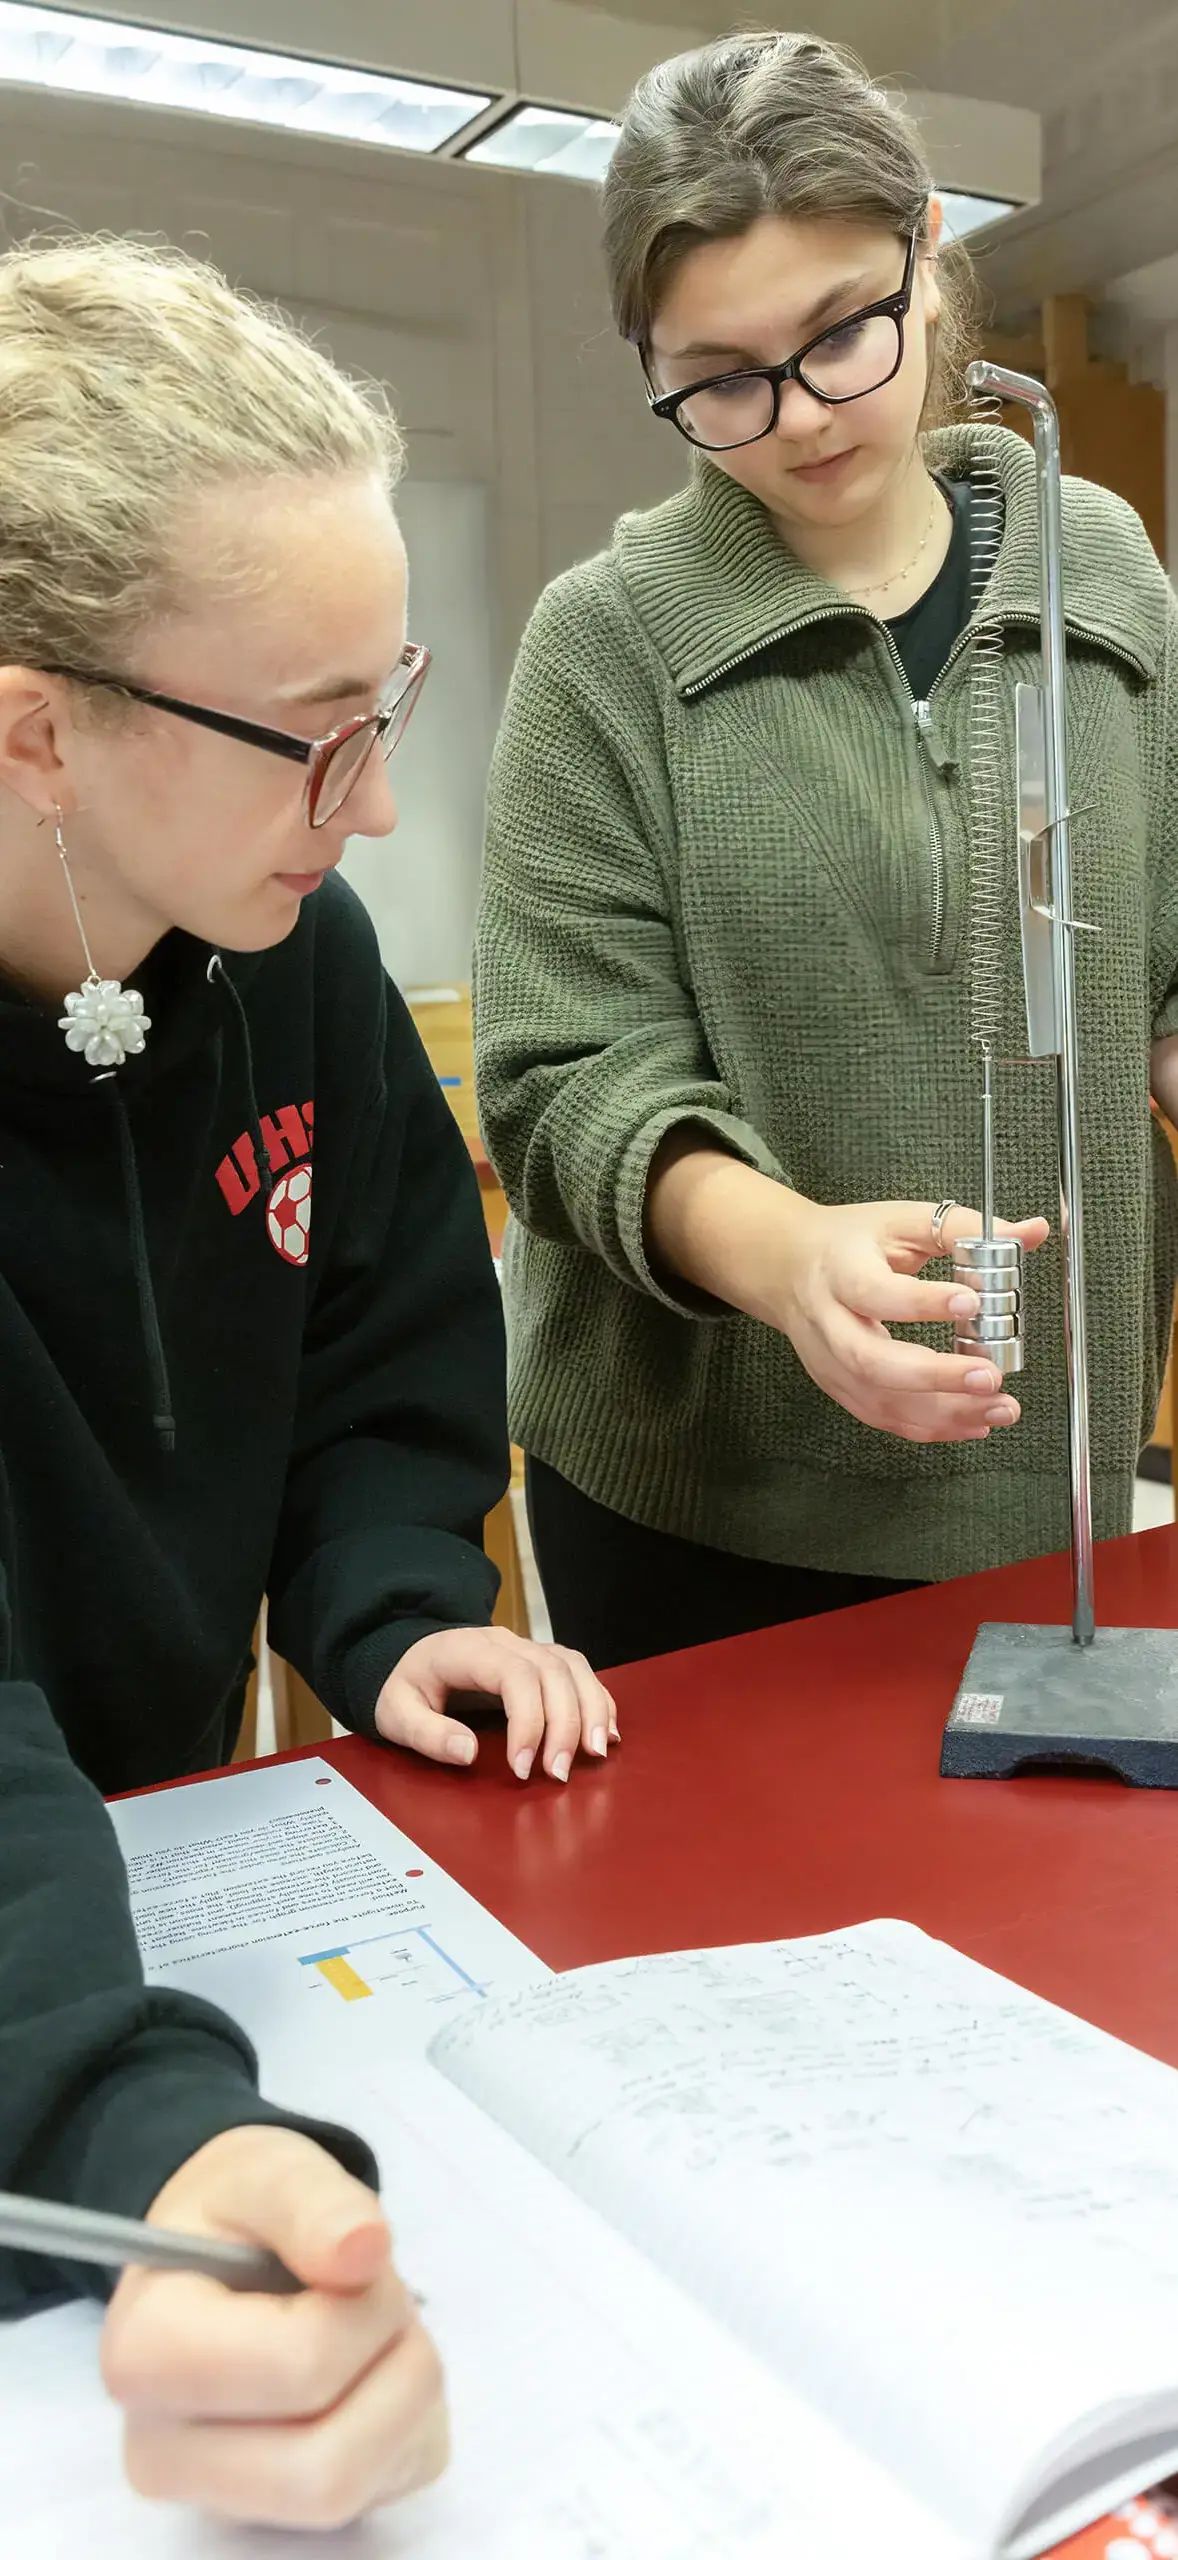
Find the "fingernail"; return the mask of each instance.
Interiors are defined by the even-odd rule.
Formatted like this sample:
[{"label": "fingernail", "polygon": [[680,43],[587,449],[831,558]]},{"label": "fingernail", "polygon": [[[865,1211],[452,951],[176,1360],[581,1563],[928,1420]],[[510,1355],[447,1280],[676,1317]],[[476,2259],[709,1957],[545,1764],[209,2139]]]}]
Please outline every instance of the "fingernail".
[{"label": "fingernail", "polygon": [[995,1385],[994,1373],[988,1369],[980,1368],[968,1371],[965,1381],[966,1388],[973,1392],[984,1392],[993,1396]]},{"label": "fingernail", "polygon": [[364,2267],[371,2276],[372,2269],[371,2258],[374,2231],[383,2237],[387,2250],[389,2234],[383,2219],[372,2217],[358,2223],[353,2212],[341,2218],[328,2244],[337,2252],[355,2253],[360,2262],[356,2270],[359,2274]]},{"label": "fingernail", "polygon": [[1009,1406],[1005,1404],[997,1404],[988,1408],[985,1418],[988,1425],[1005,1425],[1010,1423],[1014,1418]]},{"label": "fingernail", "polygon": [[612,1743],[620,1743],[620,1731],[616,1724],[611,1724],[609,1731],[609,1738]]},{"label": "fingernail", "polygon": [[475,1744],[473,1738],[459,1734],[455,1734],[449,1738],[447,1745],[447,1754],[452,1762],[468,1765],[473,1761],[475,1754]]},{"label": "fingernail", "polygon": [[591,1737],[591,1749],[597,1756],[606,1757],[608,1753],[608,1741],[605,1727],[599,1726],[593,1729]]},{"label": "fingernail", "polygon": [[518,1753],[513,1763],[514,1773],[520,1781],[526,1782],[530,1775],[534,1760],[534,1749],[524,1749]]},{"label": "fingernail", "polygon": [[555,1758],[552,1764],[551,1773],[552,1777],[563,1784],[568,1782],[571,1768],[571,1755],[566,1752],[560,1752]]},{"label": "fingernail", "polygon": [[956,1318],[971,1318],[979,1312],[980,1301],[976,1293],[968,1291],[958,1291],[949,1299],[949,1312]]}]

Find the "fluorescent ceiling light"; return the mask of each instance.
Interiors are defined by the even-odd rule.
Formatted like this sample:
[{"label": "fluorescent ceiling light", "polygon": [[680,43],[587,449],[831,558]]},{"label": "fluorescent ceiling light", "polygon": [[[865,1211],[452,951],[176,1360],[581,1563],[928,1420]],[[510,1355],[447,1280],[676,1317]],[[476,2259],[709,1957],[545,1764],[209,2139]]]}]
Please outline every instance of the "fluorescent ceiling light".
[{"label": "fluorescent ceiling light", "polygon": [[522,105],[474,142],[462,156],[468,160],[507,169],[557,175],[594,182],[603,179],[619,134],[615,122],[542,106]]},{"label": "fluorescent ceiling light", "polygon": [[0,0],[0,82],[181,110],[307,134],[424,153],[436,151],[492,102],[488,94],[475,94],[95,17]]},{"label": "fluorescent ceiling light", "polygon": [[963,240],[973,232],[1010,216],[1021,209],[1016,203],[982,196],[937,190],[944,214],[944,235],[947,240]]},{"label": "fluorescent ceiling light", "polygon": [[[494,93],[475,93],[45,6],[0,0],[0,86],[18,85],[179,110],[293,132],[424,154],[442,151],[495,104]],[[458,154],[476,164],[601,183],[619,135],[616,122],[581,113],[518,101]],[[946,237],[960,239],[1019,210],[1018,205],[979,194],[944,193]]]}]

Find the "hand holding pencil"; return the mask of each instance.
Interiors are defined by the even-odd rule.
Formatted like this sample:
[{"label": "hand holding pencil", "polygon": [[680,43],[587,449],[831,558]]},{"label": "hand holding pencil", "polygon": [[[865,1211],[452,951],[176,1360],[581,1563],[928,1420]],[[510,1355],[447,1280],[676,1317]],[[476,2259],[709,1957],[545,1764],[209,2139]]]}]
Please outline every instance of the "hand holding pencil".
[{"label": "hand holding pencil", "polygon": [[147,2220],[154,2228],[273,2252],[301,2291],[233,2290],[247,2270],[209,2275],[130,2267],[118,2283],[103,2333],[102,2370],[107,2387],[125,2411],[125,2466],[133,2486],[147,2498],[189,2503],[238,2520],[321,2528],[339,2526],[428,2483],[446,2464],[447,2430],[440,2361],[392,2262],[390,2231],[377,2199],[315,2143],[286,2129],[252,2126],[223,2133],[189,2159],[156,2198]]}]

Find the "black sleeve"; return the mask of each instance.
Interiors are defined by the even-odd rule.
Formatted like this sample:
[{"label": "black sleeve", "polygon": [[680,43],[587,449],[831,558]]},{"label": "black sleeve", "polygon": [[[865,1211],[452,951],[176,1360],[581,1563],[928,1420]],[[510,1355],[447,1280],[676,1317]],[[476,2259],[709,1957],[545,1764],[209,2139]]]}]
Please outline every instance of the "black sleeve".
[{"label": "black sleeve", "polygon": [[[255,2123],[283,2126],[315,2137],[354,2174],[376,2184],[373,2156],[356,2137],[273,2108],[258,2094],[252,2047],[231,2021],[197,1998],[145,1987],[119,1845],[101,1798],[72,1762],[42,1693],[30,1685],[4,1680],[0,1684],[0,2188],[139,2217],[186,2158],[224,2130]],[[38,2309],[73,2293],[109,2294],[114,2276],[0,2249],[0,2318]]]},{"label": "black sleeve", "polygon": [[[371,1736],[379,1690],[405,1649],[425,1634],[491,1620],[499,1576],[483,1551],[484,1522],[509,1482],[503,1323],[499,1293],[470,1157],[403,1000],[380,973],[378,1034],[347,1182],[308,1322],[291,1461],[268,1586],[271,1639],[338,1721]],[[316,1105],[317,1200],[332,1132]]]}]

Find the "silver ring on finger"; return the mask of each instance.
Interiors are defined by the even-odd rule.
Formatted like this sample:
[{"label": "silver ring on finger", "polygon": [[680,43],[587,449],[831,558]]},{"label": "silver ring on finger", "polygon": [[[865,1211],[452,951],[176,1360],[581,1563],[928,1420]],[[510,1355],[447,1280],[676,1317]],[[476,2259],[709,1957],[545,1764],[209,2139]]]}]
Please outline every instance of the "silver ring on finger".
[{"label": "silver ring on finger", "polygon": [[958,1205],[952,1198],[945,1198],[938,1202],[933,1212],[931,1225],[934,1242],[939,1252],[942,1248],[943,1231],[946,1219],[953,1208]]}]

